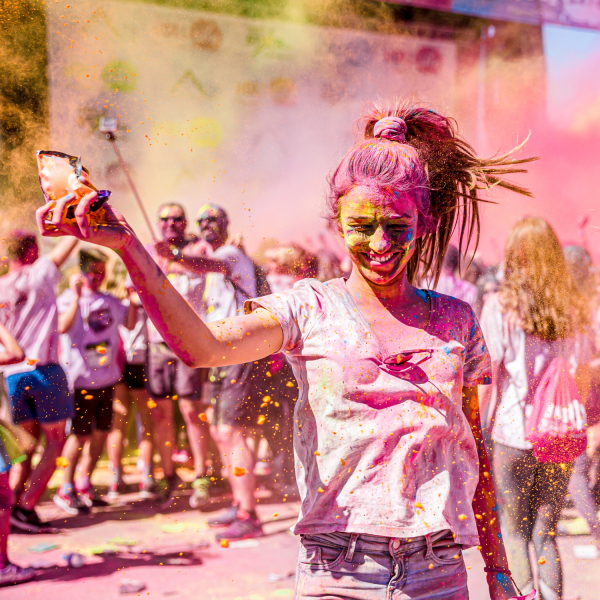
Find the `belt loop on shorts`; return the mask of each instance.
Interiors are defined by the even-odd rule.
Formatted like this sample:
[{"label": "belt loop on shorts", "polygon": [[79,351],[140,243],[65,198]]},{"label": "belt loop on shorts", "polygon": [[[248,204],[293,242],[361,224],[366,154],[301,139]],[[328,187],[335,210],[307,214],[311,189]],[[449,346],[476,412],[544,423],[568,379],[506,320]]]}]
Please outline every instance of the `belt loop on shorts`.
[{"label": "belt loop on shorts", "polygon": [[359,535],[358,533],[351,533],[350,539],[347,550],[345,556],[345,561],[350,562],[352,561],[354,553],[356,548],[357,542]]}]

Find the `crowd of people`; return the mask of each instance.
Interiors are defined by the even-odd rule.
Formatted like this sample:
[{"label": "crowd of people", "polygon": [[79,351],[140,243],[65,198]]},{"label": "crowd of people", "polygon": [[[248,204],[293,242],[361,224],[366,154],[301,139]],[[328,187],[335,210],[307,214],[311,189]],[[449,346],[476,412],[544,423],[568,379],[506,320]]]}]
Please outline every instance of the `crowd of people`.
[{"label": "crowd of people", "polygon": [[[130,421],[136,415],[139,497],[155,501],[161,509],[167,508],[185,485],[175,472],[179,457],[176,417],[183,421],[195,475],[189,500],[192,508],[201,508],[229,482],[234,499],[230,510],[208,523],[222,528],[216,537],[232,540],[263,534],[255,509],[257,441],[266,438],[272,465],[269,484],[289,497],[296,497],[293,469],[292,420],[298,389],[294,375],[282,355],[276,354],[259,361],[212,369],[192,369],[171,350],[145,313],[134,285],[107,253],[89,246],[76,250],[78,242],[74,237],[60,242],[41,258],[35,233],[15,229],[4,239],[7,273],[0,277],[0,343],[6,352],[0,356],[8,404],[3,425],[13,425],[22,452],[25,432],[43,445],[43,452],[34,470],[31,463],[38,444],[30,444],[14,467],[8,454],[3,463],[4,515],[15,531],[38,533],[53,531],[53,527],[39,518],[35,508],[57,466],[62,469],[62,481],[54,496],[54,503],[71,516],[117,501],[128,489],[123,480],[123,453]],[[333,246],[323,246],[319,258],[295,243],[267,248],[262,267],[251,261],[239,236],[230,236],[227,212],[220,206],[205,204],[197,214],[195,234],[188,226],[185,208],[176,202],[160,205],[155,223],[159,238],[147,247],[169,280],[195,310],[210,322],[237,315],[247,299],[290,288],[303,277],[337,277],[344,267]],[[91,483],[92,472],[105,449],[112,479],[106,494],[101,496]],[[5,559],[0,582],[13,582],[32,575],[31,570],[17,568]],[[55,295],[65,278],[59,270],[73,254],[79,266],[62,293]],[[161,477],[156,481],[153,459],[158,454]]]},{"label": "crowd of people", "polygon": [[[488,163],[475,157],[445,116],[401,103],[375,106],[365,116],[365,139],[354,145],[331,176],[327,211],[334,230],[345,238],[346,256],[322,238],[318,255],[295,243],[268,247],[259,265],[247,254],[240,236],[232,236],[225,208],[208,202],[199,208],[193,232],[183,206],[174,202],[159,206],[156,223],[158,239],[143,247],[118,213],[103,228],[86,229],[86,212],[95,192],[82,199],[76,223],[64,224],[58,206],[50,218],[47,206],[37,214],[42,235],[67,235],[41,258],[35,234],[16,229],[4,241],[8,272],[0,277],[0,355],[10,413],[1,425],[17,439],[19,462],[0,444],[0,584],[30,580],[34,571],[11,564],[5,551],[9,527],[28,532],[49,531],[34,510],[58,464],[64,477],[53,498],[58,507],[73,515],[119,499],[124,489],[122,459],[129,421],[136,410],[140,494],[166,508],[186,485],[177,474],[177,411],[182,419],[194,469],[190,506],[201,510],[227,479],[234,499],[230,508],[207,520],[219,539],[235,540],[263,535],[255,507],[257,439],[268,441],[276,486],[292,494],[297,482],[303,505],[295,531],[302,536],[296,594],[301,600],[323,592],[345,598],[374,597],[398,585],[412,598],[425,598],[433,586],[447,598],[465,598],[466,575],[461,548],[478,545],[482,553],[493,600],[533,593],[534,576],[527,545],[534,543],[541,598],[562,599],[562,570],[555,535],[565,501],[572,500],[600,542],[598,461],[600,437],[600,282],[586,245],[562,247],[552,227],[542,218],[526,217],[512,227],[500,265],[487,266],[477,257],[468,262],[449,240],[460,202],[471,202],[472,232],[477,222],[477,189],[496,184],[526,194],[500,174],[516,172],[511,154]],[[542,460],[526,429],[543,380],[557,356],[565,360],[585,407],[586,450],[567,463]],[[79,238],[116,250],[129,273],[119,285],[107,286],[108,253],[88,244],[78,250],[79,270],[57,298],[61,268],[76,249]],[[104,499],[90,483],[96,464],[106,448],[112,480]],[[43,451],[34,469],[31,459],[43,435]],[[155,478],[155,454],[160,458],[160,478]],[[444,160],[433,149],[444,146]]]}]

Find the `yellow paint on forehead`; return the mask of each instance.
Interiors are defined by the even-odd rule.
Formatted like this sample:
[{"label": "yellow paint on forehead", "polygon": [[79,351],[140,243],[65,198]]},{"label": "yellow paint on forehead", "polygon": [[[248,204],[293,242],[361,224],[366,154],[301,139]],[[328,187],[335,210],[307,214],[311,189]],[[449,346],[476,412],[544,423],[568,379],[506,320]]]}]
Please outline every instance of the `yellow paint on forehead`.
[{"label": "yellow paint on forehead", "polygon": [[181,209],[177,206],[171,205],[172,206],[166,205],[168,206],[163,207],[160,212],[159,214],[159,218],[163,219],[169,217],[167,216],[172,216],[175,211],[178,215],[182,213]]},{"label": "yellow paint on forehead", "polygon": [[218,211],[214,209],[215,208],[208,204],[204,204],[200,209],[198,215],[200,217],[209,217],[218,216]]}]

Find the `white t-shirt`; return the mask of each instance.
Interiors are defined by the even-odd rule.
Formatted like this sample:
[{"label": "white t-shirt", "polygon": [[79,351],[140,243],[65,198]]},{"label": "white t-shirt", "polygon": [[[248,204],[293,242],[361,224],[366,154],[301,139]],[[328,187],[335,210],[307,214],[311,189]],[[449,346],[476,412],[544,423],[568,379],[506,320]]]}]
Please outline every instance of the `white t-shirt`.
[{"label": "white t-shirt", "polygon": [[339,531],[405,538],[411,538],[451,528],[458,543],[467,546],[479,543],[472,502],[478,480],[479,467],[476,443],[462,408],[462,388],[490,382],[490,361],[477,320],[471,308],[462,301],[432,292],[431,321],[425,330],[410,327],[406,339],[399,339],[397,351],[422,350],[410,359],[412,365],[402,372],[395,371],[383,363],[389,355],[357,306],[341,278],[322,283],[311,278],[298,282],[291,290],[248,301],[245,312],[264,306],[279,322],[283,331],[283,349],[300,387],[295,410],[294,444],[297,480],[303,504],[294,533],[307,534]]},{"label": "white t-shirt", "polygon": [[231,278],[226,278],[222,273],[211,272],[206,275],[204,298],[206,321],[212,322],[242,314],[245,301],[257,295],[256,278],[254,265],[244,252],[232,245],[224,245],[212,253],[211,257],[225,262],[229,266]]},{"label": "white t-shirt", "polygon": [[[119,333],[123,342],[123,346],[126,356],[126,362],[130,364],[145,364],[147,360],[148,330],[148,320],[146,312],[141,305],[136,308],[136,319],[134,328],[130,330],[124,325],[119,325]],[[122,302],[127,307],[129,307],[129,300],[127,299]]]},{"label": "white t-shirt", "polygon": [[17,364],[2,367],[5,376],[34,370],[37,364],[32,361],[37,360],[39,365],[58,362],[58,319],[55,290],[61,279],[60,271],[51,260],[44,256],[31,265],[27,265],[14,272],[0,278],[0,319],[22,348],[27,359],[31,359],[29,365],[27,360]]},{"label": "white t-shirt", "polygon": [[[68,332],[60,336],[61,351],[60,362],[66,372],[70,387],[74,389],[98,389],[113,385],[121,379],[122,372],[117,359],[120,339],[118,326],[125,323],[128,308],[112,295],[96,292],[90,292],[84,289],[79,301],[79,307],[73,325]],[[68,288],[58,297],[57,302],[59,314],[66,312],[73,302],[74,292]]]},{"label": "white t-shirt", "polygon": [[579,364],[586,364],[591,359],[591,344],[588,336],[580,334],[562,340],[548,341],[525,332],[521,326],[507,318],[502,309],[499,294],[493,294],[485,303],[481,317],[481,326],[493,364],[503,364],[497,384],[498,390],[498,397],[492,433],[493,440],[509,447],[526,450],[531,449],[533,445],[525,439],[525,422],[532,409],[531,402],[538,386],[547,368],[556,356],[563,356],[571,368],[570,374],[574,377]]}]

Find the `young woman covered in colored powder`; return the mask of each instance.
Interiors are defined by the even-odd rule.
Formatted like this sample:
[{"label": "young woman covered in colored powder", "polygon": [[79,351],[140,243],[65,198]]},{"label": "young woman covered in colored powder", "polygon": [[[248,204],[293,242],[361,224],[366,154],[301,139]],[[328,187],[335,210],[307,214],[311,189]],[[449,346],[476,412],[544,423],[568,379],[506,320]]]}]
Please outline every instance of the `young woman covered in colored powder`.
[{"label": "young woman covered in colored powder", "polygon": [[500,520],[516,582],[525,590],[533,588],[533,572],[528,547],[533,542],[538,561],[537,568],[540,594],[543,600],[560,600],[563,596],[562,571],[556,538],[556,532],[573,468],[573,463],[539,462],[526,435],[526,421],[532,408],[538,386],[555,358],[563,357],[567,362],[585,404],[590,388],[589,364],[592,345],[589,335],[588,301],[577,287],[568,269],[558,237],[547,221],[538,217],[525,217],[511,229],[506,245],[504,278],[499,291],[488,299],[482,311],[481,322],[492,360],[495,383],[482,391],[482,404],[487,404],[487,399],[495,390],[497,399],[487,418],[492,422],[494,479],[502,493],[500,497]]},{"label": "young woman covered in colored powder", "polygon": [[[462,549],[479,544],[485,562],[491,599],[505,600],[518,594],[512,582],[500,532],[490,466],[481,438],[477,385],[490,383],[491,363],[480,328],[470,306],[457,299],[417,289],[413,284],[419,275],[439,274],[451,233],[458,224],[466,242],[478,231],[478,191],[493,185],[528,193],[503,179],[506,173],[520,172],[510,155],[482,161],[459,135],[454,121],[422,106],[399,102],[371,105],[364,116],[364,137],[349,150],[331,177],[327,208],[329,220],[344,240],[354,266],[350,277],[322,283],[310,278],[297,282],[293,288],[246,303],[246,314],[205,325],[170,284],[121,215],[107,206],[107,224],[96,228],[89,225],[88,210],[96,195],[93,191],[78,204],[76,222],[61,220],[67,198],[39,209],[36,217],[43,236],[71,235],[115,249],[122,256],[148,314],[166,341],[189,366],[210,367],[254,361],[283,350],[299,383],[294,435],[297,477],[303,505],[294,531],[301,536],[296,598],[381,599],[460,599],[469,597]],[[51,206],[54,210],[51,223],[44,223]]]}]

